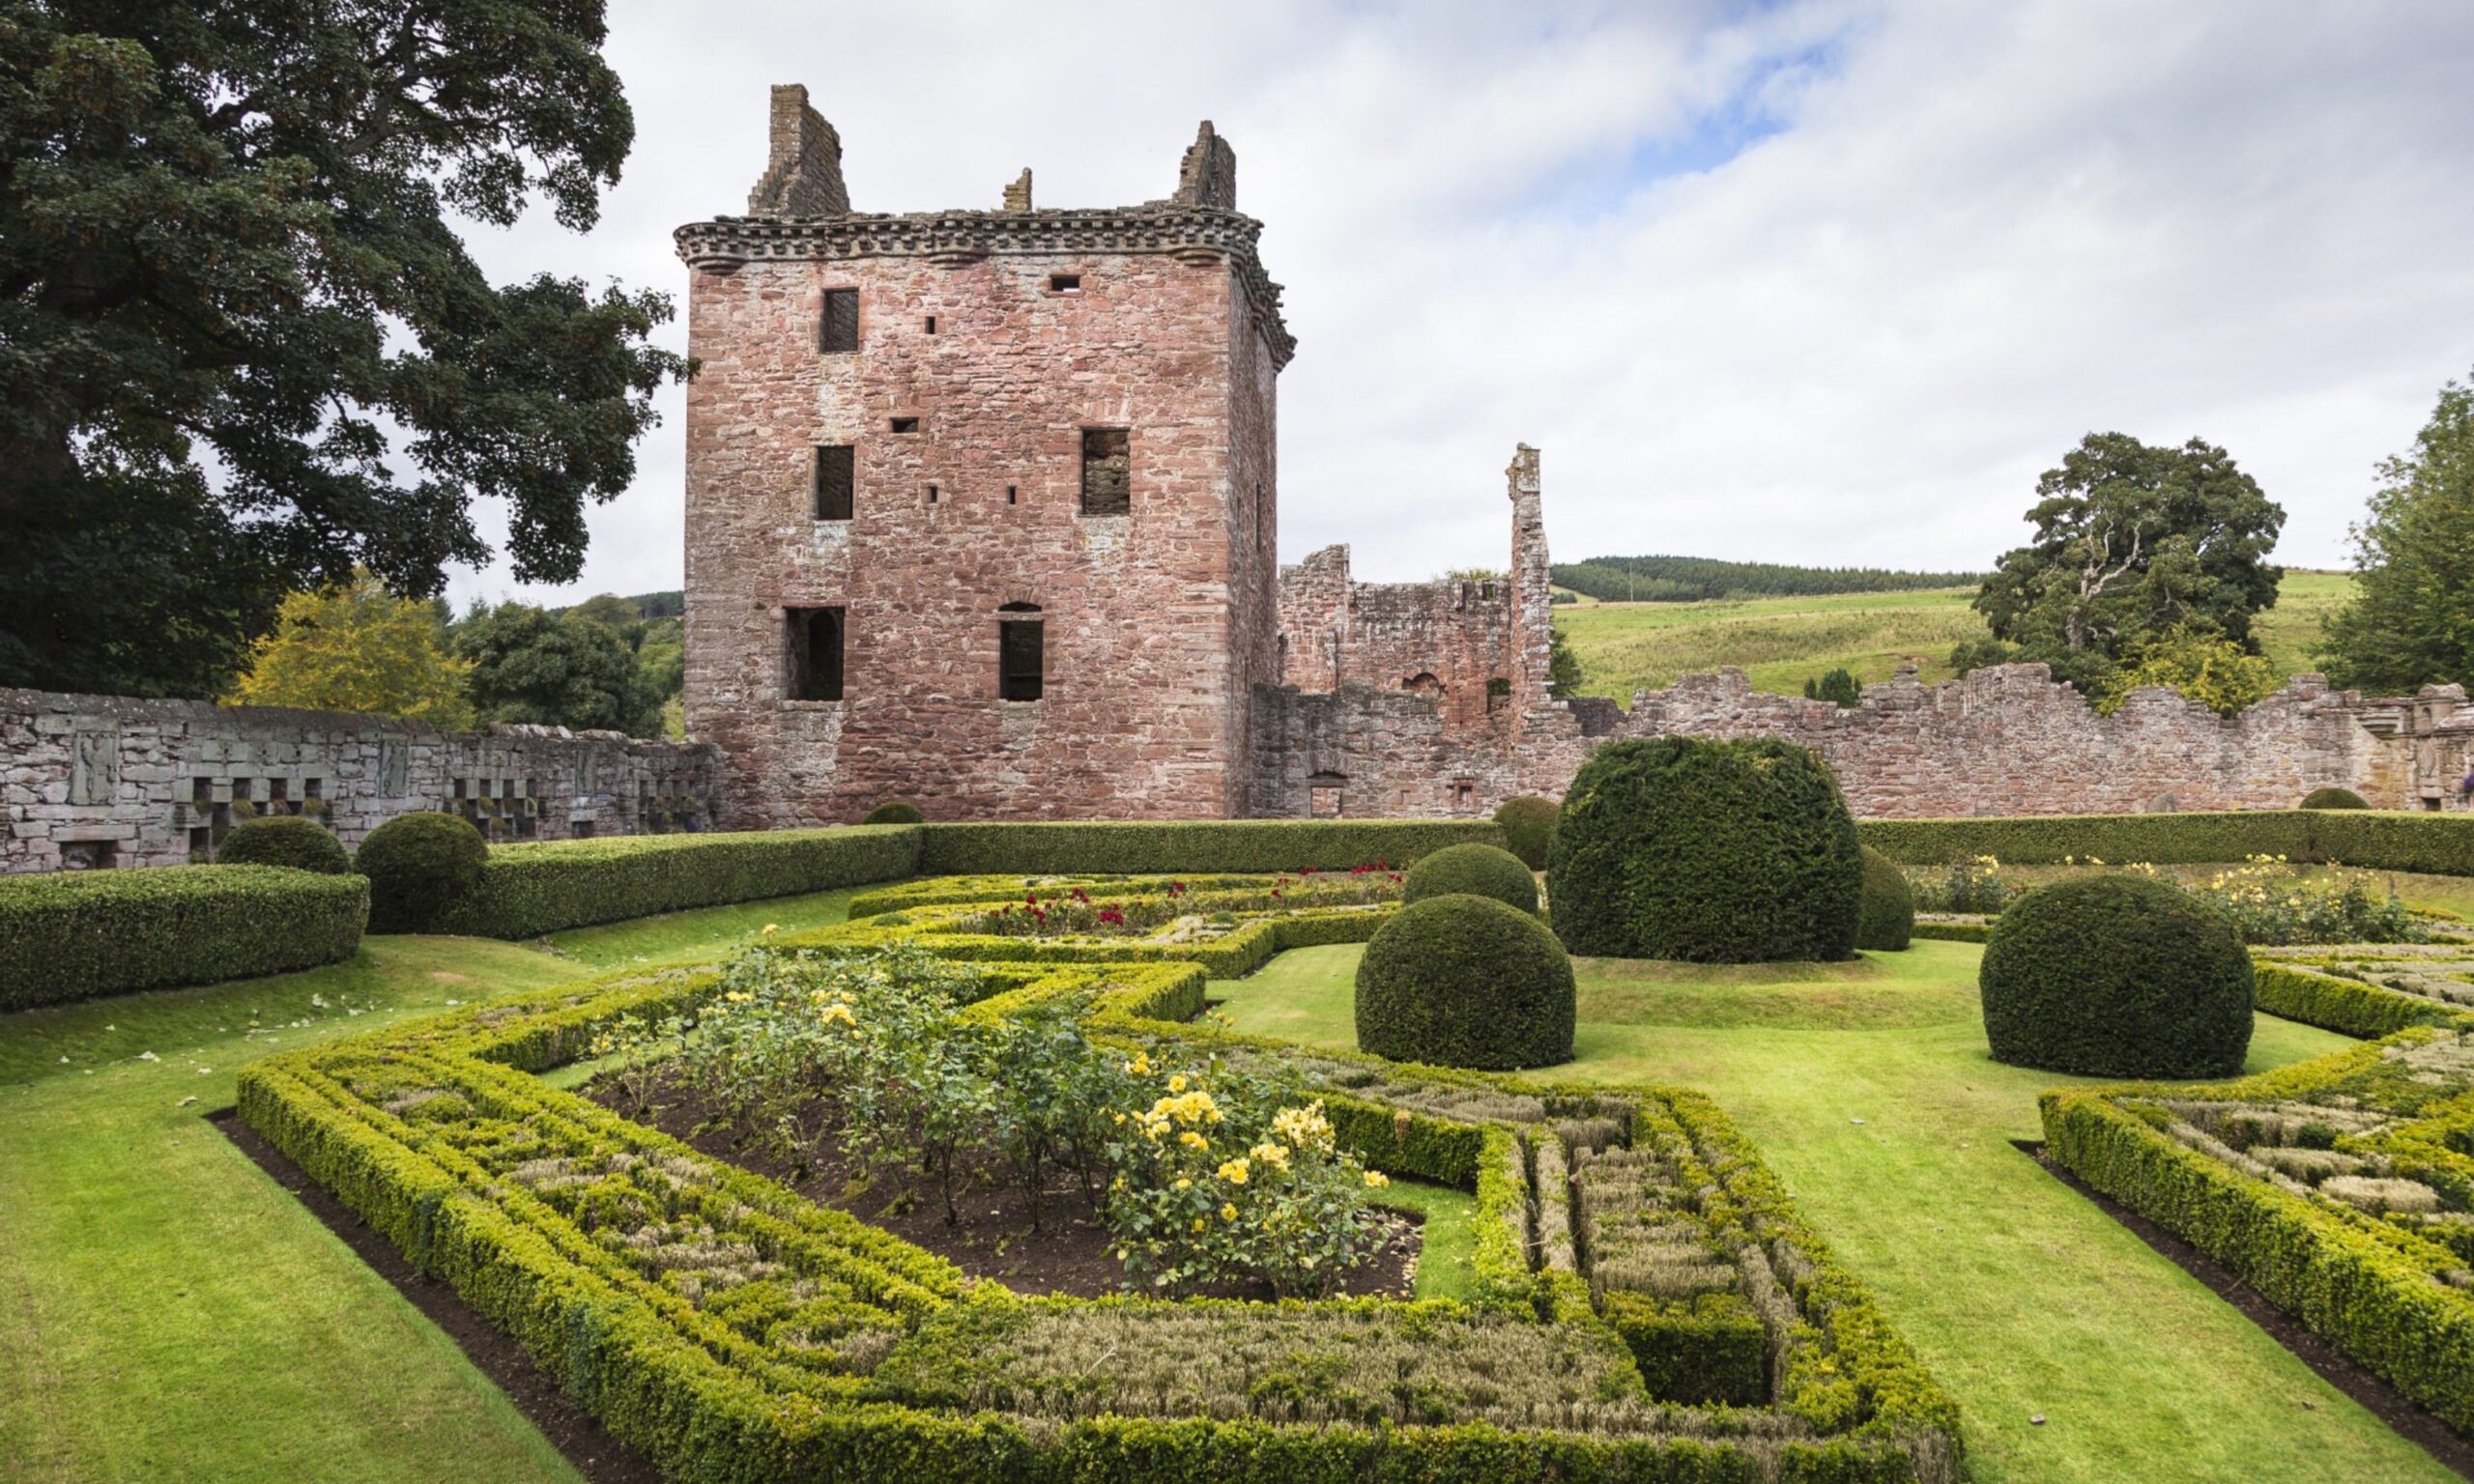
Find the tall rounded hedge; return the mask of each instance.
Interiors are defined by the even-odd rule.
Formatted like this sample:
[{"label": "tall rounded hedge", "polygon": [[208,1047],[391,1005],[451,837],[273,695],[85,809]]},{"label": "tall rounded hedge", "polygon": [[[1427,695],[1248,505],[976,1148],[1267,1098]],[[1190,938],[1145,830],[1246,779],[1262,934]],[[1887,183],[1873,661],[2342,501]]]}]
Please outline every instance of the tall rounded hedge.
[{"label": "tall rounded hedge", "polygon": [[1494,820],[1503,830],[1510,852],[1534,871],[1545,869],[1559,811],[1555,801],[1536,796],[1518,796],[1506,801],[1494,812]]},{"label": "tall rounded hedge", "polygon": [[318,821],[304,816],[279,815],[248,819],[232,827],[214,851],[216,864],[278,866],[338,875],[351,870],[351,857],[342,842]]},{"label": "tall rounded hedge", "polygon": [[1861,848],[1862,879],[1855,945],[1859,950],[1885,952],[1905,951],[1910,945],[1914,924],[1913,892],[1903,870],[1890,859],[1869,845]]},{"label": "tall rounded hedge", "polygon": [[1404,903],[1450,895],[1473,895],[1493,899],[1534,916],[1538,913],[1539,901],[1536,879],[1530,869],[1511,853],[1492,845],[1474,842],[1448,846],[1420,858],[1407,871],[1403,888]]},{"label": "tall rounded hedge", "polygon": [[1827,765],[1807,749],[1779,741],[1664,737],[1605,743],[1582,765],[1563,802],[1550,851],[1547,884],[1556,933],[1571,954],[1712,962],[1841,959],[1854,948],[1860,906],[1861,858],[1856,828]]},{"label": "tall rounded hedge", "polygon": [[1359,1046],[1364,1051],[1396,1060],[1485,1070],[1513,1070],[1568,1061],[1572,1056],[1576,1005],[1572,965],[1561,945],[1537,917],[1486,897],[1453,894],[1411,903],[1393,916],[1368,942],[1357,971],[1355,1012]]},{"label": "tall rounded hedge", "polygon": [[905,800],[893,800],[878,804],[865,815],[861,822],[868,825],[906,824],[923,823],[923,813],[916,805]]},{"label": "tall rounded hedge", "polygon": [[356,869],[370,879],[370,931],[382,933],[433,931],[479,879],[489,848],[477,830],[461,816],[440,813],[411,813],[382,823],[363,840],[356,858]]},{"label": "tall rounded hedge", "polygon": [[2302,799],[2298,808],[2309,810],[2366,810],[2370,808],[2369,803],[2353,790],[2339,786],[2325,786],[2314,790]]},{"label": "tall rounded hedge", "polygon": [[2030,892],[2004,909],[1990,933],[1978,975],[1986,1032],[1995,1060],[2053,1071],[2123,1078],[2222,1077],[2240,1071],[2253,1032],[2254,967],[2245,945],[2234,928],[2170,882],[2139,876],[2104,875],[2067,880]]}]

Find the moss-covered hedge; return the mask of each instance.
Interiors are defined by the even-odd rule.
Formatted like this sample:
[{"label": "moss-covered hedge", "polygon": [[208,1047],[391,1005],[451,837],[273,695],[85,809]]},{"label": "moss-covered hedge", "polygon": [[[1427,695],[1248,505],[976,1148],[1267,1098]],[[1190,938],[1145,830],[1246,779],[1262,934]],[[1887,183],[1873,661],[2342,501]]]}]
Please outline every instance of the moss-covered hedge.
[{"label": "moss-covered hedge", "polygon": [[216,864],[274,866],[338,875],[351,870],[351,855],[339,840],[319,821],[305,816],[276,815],[244,821],[232,827],[215,850]]},{"label": "moss-covered hedge", "polygon": [[1992,855],[2008,865],[2052,864],[2093,856],[2109,863],[2196,864],[2240,862],[2253,855],[2280,855],[2296,862],[2344,864],[2367,869],[2474,876],[2474,814],[2316,810],[2259,812],[1867,820],[1858,825],[1863,841],[1903,865],[1940,865],[1960,857]]},{"label": "moss-covered hedge", "polygon": [[2252,1032],[2253,965],[2237,930],[2170,882],[2134,875],[2104,875],[2066,880],[2030,892],[2007,908],[1992,928],[1980,968],[1983,1017],[1992,1055],[2004,1063],[2086,1075],[2154,1078],[2222,1077],[2240,1071]]},{"label": "moss-covered hedge", "polygon": [[1403,907],[1374,934],[1359,963],[1355,985],[1355,1020],[1360,1050],[1391,1059],[1449,1067],[1511,1070],[1567,1062],[1572,1055],[1577,1002],[1572,968],[1564,948],[1534,915],[1486,897],[1455,895],[1430,898]]},{"label": "moss-covered hedge", "polygon": [[1856,830],[1827,764],[1806,749],[1779,741],[1665,737],[1618,741],[1599,747],[1581,767],[1564,800],[1550,853],[1547,886],[1556,932],[1574,955],[1712,962],[1838,959],[1850,955],[1859,913],[1862,870]]},{"label": "moss-covered hedge", "polygon": [[1422,858],[1408,870],[1402,893],[1403,902],[1413,902],[1439,896],[1472,895],[1489,898],[1535,916],[1539,908],[1537,881],[1530,869],[1511,853],[1492,845],[1468,843],[1449,846]]},{"label": "moss-covered hedge", "polygon": [[1913,890],[1899,866],[1868,845],[1862,849],[1862,880],[1855,946],[1861,951],[1893,952],[1907,950],[1913,935],[1915,915]]},{"label": "moss-covered hedge", "polygon": [[351,957],[358,950],[369,905],[368,883],[361,877],[250,865],[213,866],[0,876],[0,1011],[137,990],[218,982],[310,968]]},{"label": "moss-covered hedge", "polygon": [[1533,870],[1543,870],[1546,867],[1554,830],[1560,810],[1557,801],[1536,796],[1519,796],[1508,800],[1495,810],[1493,819],[1504,832],[1506,847]]},{"label": "moss-covered hedge", "polygon": [[861,826],[839,829],[626,837],[500,846],[489,853],[474,885],[440,913],[438,930],[503,938],[528,938],[565,928],[705,906],[815,892],[906,877],[917,869],[920,831],[914,826]]},{"label": "moss-covered hedge", "polygon": [[920,874],[1112,872],[1279,872],[1303,869],[1342,870],[1378,863],[1401,867],[1446,845],[1474,842],[1502,846],[1502,830],[1491,821],[1400,819],[1393,820],[1260,820],[1156,822],[926,824]]}]

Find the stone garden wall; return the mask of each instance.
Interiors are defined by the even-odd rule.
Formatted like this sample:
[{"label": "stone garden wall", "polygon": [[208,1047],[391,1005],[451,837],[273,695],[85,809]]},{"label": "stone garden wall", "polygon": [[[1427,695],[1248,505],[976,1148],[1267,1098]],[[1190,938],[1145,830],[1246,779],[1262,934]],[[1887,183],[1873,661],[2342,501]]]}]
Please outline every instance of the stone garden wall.
[{"label": "stone garden wall", "polygon": [[0,690],[0,795],[6,810],[0,871],[183,864],[212,858],[215,843],[239,818],[273,813],[320,816],[350,845],[385,819],[409,811],[439,810],[465,814],[496,842],[705,829],[717,813],[720,772],[711,747],[510,725],[459,733],[366,715]]}]

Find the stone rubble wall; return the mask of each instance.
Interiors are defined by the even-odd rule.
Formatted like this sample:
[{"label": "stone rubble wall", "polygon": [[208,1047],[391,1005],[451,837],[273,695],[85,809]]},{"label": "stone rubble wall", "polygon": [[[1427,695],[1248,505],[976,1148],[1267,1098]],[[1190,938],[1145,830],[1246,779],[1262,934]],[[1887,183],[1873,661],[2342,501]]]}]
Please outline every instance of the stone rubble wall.
[{"label": "stone rubble wall", "polygon": [[710,746],[632,739],[621,735],[522,725],[453,733],[397,720],[349,713],[0,690],[0,798],[5,798],[7,832],[0,839],[0,871],[174,865],[211,858],[215,842],[237,820],[256,813],[320,816],[349,846],[396,814],[431,809],[464,814],[496,842],[705,829],[720,812],[719,757]]},{"label": "stone rubble wall", "polygon": [[1349,548],[1331,546],[1280,570],[1281,683],[1311,692],[1330,692],[1348,686],[1423,695],[1437,702],[1449,727],[1484,728],[1491,714],[1507,707],[1510,694],[1489,700],[1489,681],[1511,682],[1514,666],[1512,584],[1459,581],[1392,584],[1358,583],[1350,577]]}]

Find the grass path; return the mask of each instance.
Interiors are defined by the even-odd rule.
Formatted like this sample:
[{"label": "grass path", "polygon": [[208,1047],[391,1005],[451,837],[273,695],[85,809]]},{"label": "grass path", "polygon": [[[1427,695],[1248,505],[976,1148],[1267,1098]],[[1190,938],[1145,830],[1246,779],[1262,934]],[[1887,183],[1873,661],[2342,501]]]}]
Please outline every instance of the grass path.
[{"label": "grass path", "polygon": [[479,939],[373,936],[354,960],[304,973],[39,1009],[0,1016],[0,1479],[46,1484],[182,1480],[233,1484],[418,1484],[446,1480],[573,1484],[577,1473],[450,1341],[204,1120],[234,1100],[237,1067],[255,1057],[624,965],[713,956],[768,922],[804,928],[844,919],[849,892],[677,914],[558,936],[553,952]]},{"label": "grass path", "polygon": [[[1754,1139],[1821,1232],[1882,1298],[1893,1320],[1965,1407],[1970,1452],[1979,1481],[2441,1484],[2457,1477],[2310,1372],[2267,1335],[2009,1145],[2038,1133],[2035,1094],[2068,1078],[1996,1065],[1985,1054],[1973,985],[1976,947],[1922,942],[1908,953],[1821,971],[1729,971],[1583,961],[1579,1060],[1558,1075],[1683,1083],[1711,1093]],[[1292,951],[1249,980],[1213,985],[1237,1028],[1333,1047],[1353,1045],[1350,986],[1357,947]],[[2307,1059],[2352,1043],[2313,1029],[2261,1017],[2253,1042],[2252,1070]]]}]

